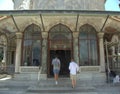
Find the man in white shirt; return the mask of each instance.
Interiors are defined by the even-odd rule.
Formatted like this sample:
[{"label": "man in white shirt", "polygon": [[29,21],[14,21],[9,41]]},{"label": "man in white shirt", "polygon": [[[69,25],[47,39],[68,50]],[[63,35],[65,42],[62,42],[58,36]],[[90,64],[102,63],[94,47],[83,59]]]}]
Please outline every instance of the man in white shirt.
[{"label": "man in white shirt", "polygon": [[79,72],[79,67],[76,62],[72,59],[71,60],[71,61],[69,65],[70,75],[70,76],[72,83],[72,87],[73,89],[76,85],[76,77],[78,70]]}]

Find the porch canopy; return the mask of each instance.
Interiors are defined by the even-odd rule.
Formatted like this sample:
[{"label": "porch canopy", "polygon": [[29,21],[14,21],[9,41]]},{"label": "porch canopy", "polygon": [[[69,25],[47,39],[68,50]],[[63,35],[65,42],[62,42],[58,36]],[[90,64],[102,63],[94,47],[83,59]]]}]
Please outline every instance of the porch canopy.
[{"label": "porch canopy", "polygon": [[[10,47],[7,51],[15,51],[16,45],[16,40],[15,42],[16,37],[16,33],[19,32],[24,32],[27,27],[32,24],[34,24],[40,27],[41,32],[48,32],[52,29],[51,28],[58,24],[62,24],[69,28],[70,31],[75,32],[79,32],[81,27],[86,24],[88,24],[93,27],[94,27],[97,32],[102,32],[119,33],[120,31],[120,12],[110,11],[96,11],[78,10],[16,10],[12,11],[0,11],[0,35],[6,35],[9,43],[8,42],[7,46]],[[0,45],[1,47],[1,43]]]},{"label": "porch canopy", "polygon": [[84,15],[94,15],[92,16],[97,15],[101,16],[106,15],[112,15],[110,16],[120,15],[120,12],[118,11],[98,11],[84,10],[10,10],[12,11],[9,10],[7,11],[0,11],[0,15],[3,16],[7,15],[6,16],[12,15],[16,16],[14,15],[23,16],[33,15],[33,16],[41,14],[46,15],[70,15],[68,16],[73,15],[77,15],[75,14]]},{"label": "porch canopy", "polygon": [[91,24],[94,28],[95,26],[96,31],[100,32],[101,31],[107,31],[105,30],[112,31],[119,31],[120,29],[120,12],[116,11],[96,11],[78,10],[14,10],[10,11],[0,11],[0,31],[7,34],[18,32],[23,32],[25,28],[29,25],[34,23],[35,24],[41,27],[41,31],[49,31],[50,28],[56,24],[57,24],[61,23],[66,25],[73,31],[79,31],[80,26],[84,25],[85,24]]}]

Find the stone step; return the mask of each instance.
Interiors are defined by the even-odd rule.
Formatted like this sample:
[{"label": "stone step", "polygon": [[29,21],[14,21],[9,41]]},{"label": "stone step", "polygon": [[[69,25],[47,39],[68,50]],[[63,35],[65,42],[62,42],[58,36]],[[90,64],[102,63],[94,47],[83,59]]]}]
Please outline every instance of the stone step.
[{"label": "stone step", "polygon": [[[95,81],[91,80],[93,81],[89,80],[79,80],[81,79],[77,80],[77,86],[89,86],[93,85],[94,86],[99,85],[103,85],[107,82],[102,83],[104,82],[101,83],[101,81]],[[54,79],[50,80],[42,80],[38,81],[37,85],[38,83],[38,86],[45,87],[51,87],[55,85],[55,83]],[[60,79],[58,81],[58,85],[61,86],[71,86],[71,80],[69,79],[64,80]]]},{"label": "stone step", "polygon": [[17,80],[38,80],[38,72],[30,73],[26,73],[28,72],[24,73],[14,74],[14,78],[12,79]]},{"label": "stone step", "polygon": [[51,93],[60,94],[58,93],[63,94],[68,94],[66,93],[71,94],[79,93],[80,91],[80,94],[83,94],[81,93],[86,94],[96,94],[95,89],[94,87],[90,86],[77,86],[74,88],[70,87],[72,86],[70,84],[69,86],[65,84],[66,85],[53,85],[48,87],[44,87],[42,86],[43,87],[39,86],[32,86],[28,88],[27,93],[31,93],[29,94],[33,93],[31,94],[41,93],[39,94],[43,93],[41,94],[45,93],[46,94],[48,93],[51,94],[49,93],[53,94]]},{"label": "stone step", "polygon": [[78,80],[77,79],[77,84],[75,88],[72,88],[71,81],[69,78],[63,79],[61,78],[60,80],[59,78],[58,85],[55,85],[55,83],[54,79],[40,80],[36,85],[36,86],[34,85],[30,86],[27,90],[26,94],[97,94],[95,90],[96,90],[96,87],[92,84],[89,82],[89,83],[84,81]]},{"label": "stone step", "polygon": [[59,79],[59,81],[58,85],[55,85],[54,80],[52,77],[51,79],[36,81],[24,81],[26,80],[22,81],[18,80],[19,81],[15,80],[8,80],[4,82],[1,82],[0,89],[1,87],[0,94],[2,91],[2,94],[6,94],[6,92],[10,91],[9,94],[16,94],[16,93],[12,91],[22,91],[20,90],[24,91],[25,89],[25,92],[23,93],[19,93],[22,94],[54,94],[52,93],[57,94],[98,94],[95,91],[96,88],[95,87],[91,85],[91,86],[84,85],[82,84],[78,84],[81,82],[77,80],[78,82],[76,87],[74,88],[71,87],[71,82],[69,78],[65,79]]},{"label": "stone step", "polygon": [[97,92],[89,90],[75,89],[71,90],[30,90],[25,93],[28,94],[54,94],[52,93],[57,94],[99,94]]}]

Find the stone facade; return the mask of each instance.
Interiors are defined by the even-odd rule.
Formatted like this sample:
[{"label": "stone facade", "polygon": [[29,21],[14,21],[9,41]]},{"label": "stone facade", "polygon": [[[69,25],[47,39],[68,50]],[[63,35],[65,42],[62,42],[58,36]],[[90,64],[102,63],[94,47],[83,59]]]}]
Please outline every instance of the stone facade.
[{"label": "stone facade", "polygon": [[[47,78],[48,75],[53,75],[50,72],[51,65],[50,64],[50,55],[51,57],[50,51],[55,50],[66,50],[70,51],[70,56],[74,58],[76,62],[80,65],[82,61],[80,57],[80,44],[81,42],[79,38],[80,38],[80,32],[83,31],[89,31],[89,28],[95,32],[97,36],[95,37],[96,39],[96,49],[91,51],[92,52],[97,52],[98,58],[97,56],[98,62],[94,65],[87,65],[81,66],[81,67],[80,71],[84,73],[83,74],[85,77],[87,75],[83,72],[87,72],[91,73],[91,76],[93,76],[94,72],[100,73],[101,72],[105,72],[105,65],[104,44],[104,36],[107,27],[111,27],[116,28],[116,31],[119,31],[120,27],[118,23],[118,21],[114,20],[110,17],[109,17],[108,21],[106,15],[101,16],[92,14],[90,15],[88,14],[84,15],[70,14],[72,15],[66,14],[55,14],[53,15],[54,10],[82,10],[86,11],[91,10],[104,10],[104,0],[14,0],[16,10],[19,9],[21,10],[26,9],[34,9],[49,10],[47,9],[53,10],[50,14],[46,15],[47,14],[33,15],[24,15],[26,16],[20,15],[19,16],[13,15],[14,16],[1,21],[0,26],[2,28],[0,32],[9,31],[4,34],[8,36],[7,37],[8,42],[7,43],[7,51],[4,57],[6,64],[11,64],[11,62],[16,65],[15,66],[15,72],[18,73],[25,73],[24,76],[25,78],[28,73],[28,78],[34,79],[34,74],[37,78],[39,71],[39,67],[42,68],[40,73],[42,78]],[[41,58],[41,64],[38,66],[26,66],[28,65],[23,66],[24,60],[23,62],[24,50],[24,41],[25,31],[31,24],[33,27],[31,31],[29,32],[35,31],[34,26],[40,28],[39,30],[41,37],[41,44],[38,45],[41,47],[41,55],[40,60]],[[69,39],[68,41],[70,40],[71,44],[69,49],[64,49],[65,46],[63,45],[61,46],[59,42],[59,46],[64,47],[61,49],[58,45],[58,49],[51,49],[50,46],[51,41],[50,36],[50,32],[51,32],[54,27],[54,32],[62,35]],[[92,53],[93,57],[92,60],[97,59],[93,55]],[[66,67],[62,69],[68,68],[68,66],[67,65]],[[86,27],[81,29],[81,27],[84,27],[84,26]],[[32,54],[32,52],[34,50],[30,50]],[[90,58],[87,63],[90,61],[91,57]],[[14,19],[16,21],[13,21],[13,17]],[[90,48],[93,49],[93,46]],[[14,52],[13,54],[12,56],[12,52]],[[63,40],[62,41],[64,44]]]},{"label": "stone facade", "polygon": [[50,10],[102,10],[106,9],[104,7],[105,0],[91,0],[93,1],[89,0],[14,0],[15,6],[14,6],[16,10],[19,9],[17,10],[22,9],[35,9]]}]

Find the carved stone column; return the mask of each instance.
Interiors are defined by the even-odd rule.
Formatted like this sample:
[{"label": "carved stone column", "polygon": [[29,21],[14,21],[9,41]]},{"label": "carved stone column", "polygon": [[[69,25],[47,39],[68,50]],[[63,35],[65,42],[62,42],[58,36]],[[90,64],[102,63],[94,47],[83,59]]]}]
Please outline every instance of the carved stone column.
[{"label": "carved stone column", "polygon": [[17,34],[16,32],[16,39],[17,37],[16,42],[16,51],[15,64],[15,73],[19,73],[19,70],[21,62],[21,56],[22,46],[21,48],[22,44],[22,33],[18,32]]},{"label": "carved stone column", "polygon": [[42,32],[42,39],[43,37],[42,46],[42,74],[47,74],[47,42],[48,32]]},{"label": "carved stone column", "polygon": [[6,70],[6,64],[7,60],[6,57],[7,51],[7,47],[3,47],[3,58],[2,62],[3,66],[3,69]]},{"label": "carved stone column", "polygon": [[100,72],[105,72],[105,61],[104,48],[103,39],[104,33],[98,33],[99,43],[99,53],[100,59],[99,57],[100,63]]},{"label": "carved stone column", "polygon": [[7,47],[3,47],[3,60],[2,61],[6,62],[6,59]]},{"label": "carved stone column", "polygon": [[79,45],[78,40],[78,35],[79,37],[78,32],[73,32],[73,57],[75,61],[79,64],[79,55],[78,57],[79,52],[78,49],[79,51],[78,46],[79,48],[78,43]]}]

